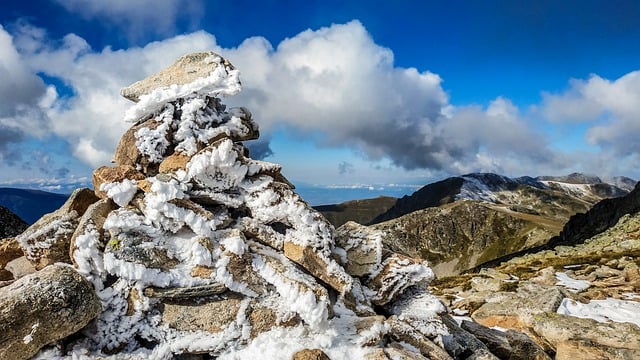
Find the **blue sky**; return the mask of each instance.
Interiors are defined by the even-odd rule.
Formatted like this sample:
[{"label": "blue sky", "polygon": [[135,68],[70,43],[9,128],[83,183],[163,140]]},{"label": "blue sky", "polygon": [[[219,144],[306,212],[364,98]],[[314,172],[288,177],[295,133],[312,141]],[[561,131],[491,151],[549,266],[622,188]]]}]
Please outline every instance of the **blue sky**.
[{"label": "blue sky", "polygon": [[285,175],[302,188],[314,185],[368,190],[372,196],[382,193],[398,195],[435,180],[474,171],[490,171],[512,176],[562,174],[578,171],[605,176],[622,175],[640,179],[640,72],[640,3],[632,1],[248,1],[115,0],[110,2],[75,0],[36,1],[7,3],[0,14],[0,135],[0,186],[21,186],[62,192],[90,182],[92,168],[108,163],[119,138],[129,125],[120,121],[129,104],[118,96],[118,89],[163,68],[185,53],[210,49],[226,57],[240,69],[244,92],[224,102],[248,107],[261,127],[261,141],[251,146],[255,155],[283,165]]}]

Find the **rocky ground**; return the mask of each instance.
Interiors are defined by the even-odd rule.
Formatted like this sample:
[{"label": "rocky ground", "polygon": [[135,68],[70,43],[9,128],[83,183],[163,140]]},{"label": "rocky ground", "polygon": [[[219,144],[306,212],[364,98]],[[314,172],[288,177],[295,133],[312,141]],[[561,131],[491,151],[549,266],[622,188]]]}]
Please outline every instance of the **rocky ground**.
[{"label": "rocky ground", "polygon": [[431,284],[430,290],[440,296],[452,313],[462,316],[488,327],[496,327],[501,330],[482,335],[474,332],[477,337],[505,337],[504,329],[514,330],[527,334],[556,359],[634,359],[640,357],[640,274],[640,214],[622,216],[616,225],[578,245],[572,246],[559,246],[554,249],[518,257],[493,268],[483,269],[477,274],[469,274],[439,279]]}]

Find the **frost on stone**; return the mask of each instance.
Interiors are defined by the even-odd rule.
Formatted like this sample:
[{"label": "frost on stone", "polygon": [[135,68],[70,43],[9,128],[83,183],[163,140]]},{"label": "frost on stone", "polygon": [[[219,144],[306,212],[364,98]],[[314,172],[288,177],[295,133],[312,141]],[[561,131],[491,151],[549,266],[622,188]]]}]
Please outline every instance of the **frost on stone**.
[{"label": "frost on stone", "polygon": [[65,239],[69,239],[73,233],[77,224],[78,215],[76,211],[72,211],[54,219],[41,226],[33,226],[29,228],[23,233],[16,237],[16,239],[25,253],[26,258],[32,261],[36,260],[46,251]]},{"label": "frost on stone", "polygon": [[138,189],[136,180],[125,179],[120,182],[104,183],[100,185],[100,190],[106,193],[108,197],[112,199],[116,204],[122,207],[126,206],[132,199]]}]

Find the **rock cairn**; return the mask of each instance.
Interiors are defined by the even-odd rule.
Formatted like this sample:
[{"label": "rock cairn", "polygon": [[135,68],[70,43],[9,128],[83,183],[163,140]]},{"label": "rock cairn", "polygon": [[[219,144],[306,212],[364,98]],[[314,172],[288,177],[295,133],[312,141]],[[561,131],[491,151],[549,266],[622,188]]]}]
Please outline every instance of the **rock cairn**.
[{"label": "rock cairn", "polygon": [[[166,69],[122,90],[122,95],[136,103],[124,117],[134,125],[122,136],[114,155],[115,166],[97,168],[93,175],[94,190],[78,189],[61,209],[43,218],[9,243],[18,244],[36,270],[47,269],[54,263],[68,263],[92,285],[96,296],[82,295],[91,310],[97,302],[102,309],[94,320],[82,318],[69,330],[47,338],[29,322],[12,341],[2,343],[6,355],[25,342],[42,345],[59,340],[40,350],[40,357],[100,357],[168,359],[183,354],[208,354],[221,358],[296,358],[449,359],[452,354],[474,354],[492,356],[482,344],[469,349],[440,301],[425,289],[434,274],[424,262],[382,249],[381,234],[351,222],[337,230],[295,193],[277,164],[251,159],[243,142],[257,139],[260,131],[246,108],[226,108],[221,99],[241,91],[238,72],[228,61],[211,52],[188,54]],[[16,357],[28,358],[40,349],[33,345]],[[18,287],[43,270],[17,280],[8,287]],[[71,266],[53,265],[68,270]]]}]

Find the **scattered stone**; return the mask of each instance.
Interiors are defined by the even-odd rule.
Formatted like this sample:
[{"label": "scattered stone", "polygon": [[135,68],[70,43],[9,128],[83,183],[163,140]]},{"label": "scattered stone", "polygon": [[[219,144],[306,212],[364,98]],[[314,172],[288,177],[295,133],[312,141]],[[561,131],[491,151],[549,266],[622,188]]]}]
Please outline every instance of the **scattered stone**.
[{"label": "scattered stone", "polygon": [[249,306],[248,312],[249,312],[248,318],[251,328],[250,338],[253,339],[260,334],[269,331],[275,327],[289,327],[298,325],[301,321],[300,317],[296,316],[293,316],[287,319],[281,318],[278,314],[278,302],[270,301],[274,299],[270,299],[257,302],[253,301]]},{"label": "scattered stone", "polygon": [[187,164],[191,158],[191,157],[185,154],[181,153],[173,153],[165,158],[159,165],[159,173],[174,173],[179,170],[186,170]]},{"label": "scattered stone", "polygon": [[580,318],[558,314],[554,312],[544,312],[533,316],[532,327],[534,331],[556,349],[560,343],[571,340],[589,340],[595,343],[606,346],[616,348],[622,348],[640,350],[640,327],[629,323],[618,323],[614,322],[602,323],[592,319]]},{"label": "scattered stone", "polygon": [[5,269],[9,271],[13,274],[14,279],[18,279],[25,276],[36,272],[36,270],[32,263],[24,256],[15,259],[11,261],[6,265]]},{"label": "scattered stone", "polygon": [[372,346],[381,342],[383,338],[387,333],[388,329],[385,324],[386,318],[380,315],[371,315],[373,316],[359,317],[353,322],[357,333],[365,340],[360,345]]},{"label": "scattered stone", "polygon": [[523,333],[511,330],[504,331],[512,349],[511,358],[516,359],[546,360],[551,360],[550,356],[547,353],[544,348],[539,345],[530,337]]},{"label": "scattered stone", "polygon": [[100,301],[91,284],[82,276],[70,267],[58,265],[51,265],[40,271],[22,278],[10,285],[0,289],[0,359],[27,359],[36,354],[43,346],[72,334],[81,329],[100,313],[101,309]]},{"label": "scattered stone", "polygon": [[496,293],[493,297],[486,299],[487,302],[470,316],[477,322],[488,327],[492,327],[496,326],[508,329],[520,330],[524,330],[530,327],[533,317],[537,314],[551,311],[555,313],[565,295],[555,286],[544,286],[529,282],[521,282],[515,293],[505,292]]},{"label": "scattered stone", "polygon": [[94,231],[101,250],[103,250],[106,243],[105,236],[105,232],[103,228],[104,223],[109,213],[116,209],[116,205],[111,199],[107,198],[106,199],[102,199],[90,205],[80,219],[76,228],[70,240],[70,251],[69,256],[75,266],[78,267],[78,263],[75,259],[74,252],[80,248],[85,248],[81,250],[86,251],[87,244],[78,244],[77,242],[79,237],[85,235],[85,236]]},{"label": "scattered stone", "polygon": [[479,359],[499,359],[494,355],[493,355],[484,343],[471,334],[460,327],[452,317],[444,313],[441,317],[444,324],[445,324],[449,331],[450,336],[446,336],[443,340],[445,348],[454,358]]},{"label": "scattered stone", "polygon": [[383,349],[383,354],[386,356],[382,359],[399,360],[427,360],[425,359],[437,360],[437,357],[428,358],[406,348],[401,344],[396,342],[392,342],[387,347]]},{"label": "scattered stone", "polygon": [[486,345],[491,353],[502,359],[519,360],[551,360],[544,350],[524,334],[512,330],[502,331],[492,329],[471,321],[463,320],[460,327],[470,333]]},{"label": "scattered stone", "polygon": [[603,345],[593,341],[587,340],[571,340],[558,343],[555,359],[558,360],[577,360],[575,359],[588,360],[612,359],[629,360],[640,358],[640,350],[636,349],[619,348]]},{"label": "scattered stone", "polygon": [[292,360],[331,360],[322,350],[316,349],[305,349],[297,352],[293,355]]}]

